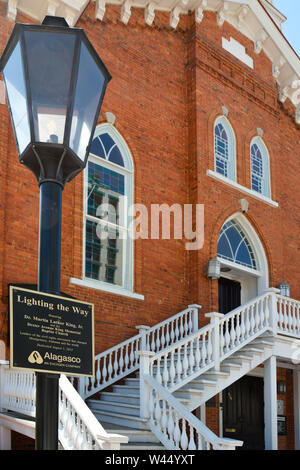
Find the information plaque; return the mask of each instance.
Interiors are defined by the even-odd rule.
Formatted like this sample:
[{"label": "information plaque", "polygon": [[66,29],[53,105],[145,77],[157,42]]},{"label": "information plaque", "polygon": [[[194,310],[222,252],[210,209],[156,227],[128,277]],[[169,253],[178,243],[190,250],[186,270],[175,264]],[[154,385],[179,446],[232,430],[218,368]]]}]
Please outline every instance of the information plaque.
[{"label": "information plaque", "polygon": [[10,362],[12,368],[29,369],[40,372],[47,372],[59,374],[93,376],[94,372],[94,308],[92,304],[65,297],[58,296],[16,287],[10,285]]}]

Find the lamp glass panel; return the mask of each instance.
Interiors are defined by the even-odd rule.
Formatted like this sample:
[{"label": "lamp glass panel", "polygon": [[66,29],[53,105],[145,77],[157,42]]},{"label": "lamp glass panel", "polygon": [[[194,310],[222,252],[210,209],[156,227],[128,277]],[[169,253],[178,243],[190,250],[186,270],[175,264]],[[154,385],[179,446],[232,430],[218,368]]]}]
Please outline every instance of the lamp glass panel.
[{"label": "lamp glass panel", "polygon": [[76,36],[71,34],[63,33],[28,31],[24,31],[25,38],[28,67],[29,80],[31,92],[35,139],[38,142],[49,142],[62,144],[64,140],[66,118],[69,100]]},{"label": "lamp glass panel", "polygon": [[17,147],[20,155],[25,149],[30,141],[30,129],[27,108],[27,97],[23,66],[20,43],[18,42],[3,70],[3,76],[5,81],[8,99],[15,131],[15,135],[17,142]]},{"label": "lamp glass panel", "polygon": [[87,150],[94,124],[99,103],[105,83],[105,78],[102,72],[99,68],[93,57],[82,41],[81,47],[77,83],[74,98],[74,105],[72,117],[70,140],[70,147],[79,158],[84,161],[86,156]]}]

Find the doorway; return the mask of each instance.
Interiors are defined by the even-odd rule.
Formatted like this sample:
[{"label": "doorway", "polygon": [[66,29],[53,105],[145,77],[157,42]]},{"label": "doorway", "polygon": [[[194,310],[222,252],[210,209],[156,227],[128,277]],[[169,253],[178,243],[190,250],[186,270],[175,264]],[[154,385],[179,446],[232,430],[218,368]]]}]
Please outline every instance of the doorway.
[{"label": "doorway", "polygon": [[223,391],[223,437],[241,440],[245,443],[239,450],[263,450],[265,446],[264,439],[264,402],[263,379],[259,377],[245,376],[233,384]]},{"label": "doorway", "polygon": [[219,312],[225,314],[238,307],[241,305],[241,283],[237,281],[233,281],[233,280],[221,277],[218,281],[219,310]]}]

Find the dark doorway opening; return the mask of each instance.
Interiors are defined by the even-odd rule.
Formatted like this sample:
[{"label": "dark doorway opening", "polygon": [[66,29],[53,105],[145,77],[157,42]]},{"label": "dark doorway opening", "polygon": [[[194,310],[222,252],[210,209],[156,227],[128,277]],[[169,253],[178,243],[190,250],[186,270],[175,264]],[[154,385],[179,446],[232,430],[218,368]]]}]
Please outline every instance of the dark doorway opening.
[{"label": "dark doorway opening", "polygon": [[245,376],[223,391],[223,436],[226,437],[243,441],[244,445],[238,450],[263,450],[265,446],[264,439],[264,402],[263,379],[258,377]]}]

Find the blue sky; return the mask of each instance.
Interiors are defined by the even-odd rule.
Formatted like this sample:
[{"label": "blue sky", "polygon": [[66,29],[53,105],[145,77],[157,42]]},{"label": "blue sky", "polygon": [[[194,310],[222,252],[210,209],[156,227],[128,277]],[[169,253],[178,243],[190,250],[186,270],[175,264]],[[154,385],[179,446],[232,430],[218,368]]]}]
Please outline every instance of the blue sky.
[{"label": "blue sky", "polygon": [[287,17],[287,21],[283,25],[283,32],[285,36],[300,57],[300,0],[274,0],[274,6],[279,10]]}]

